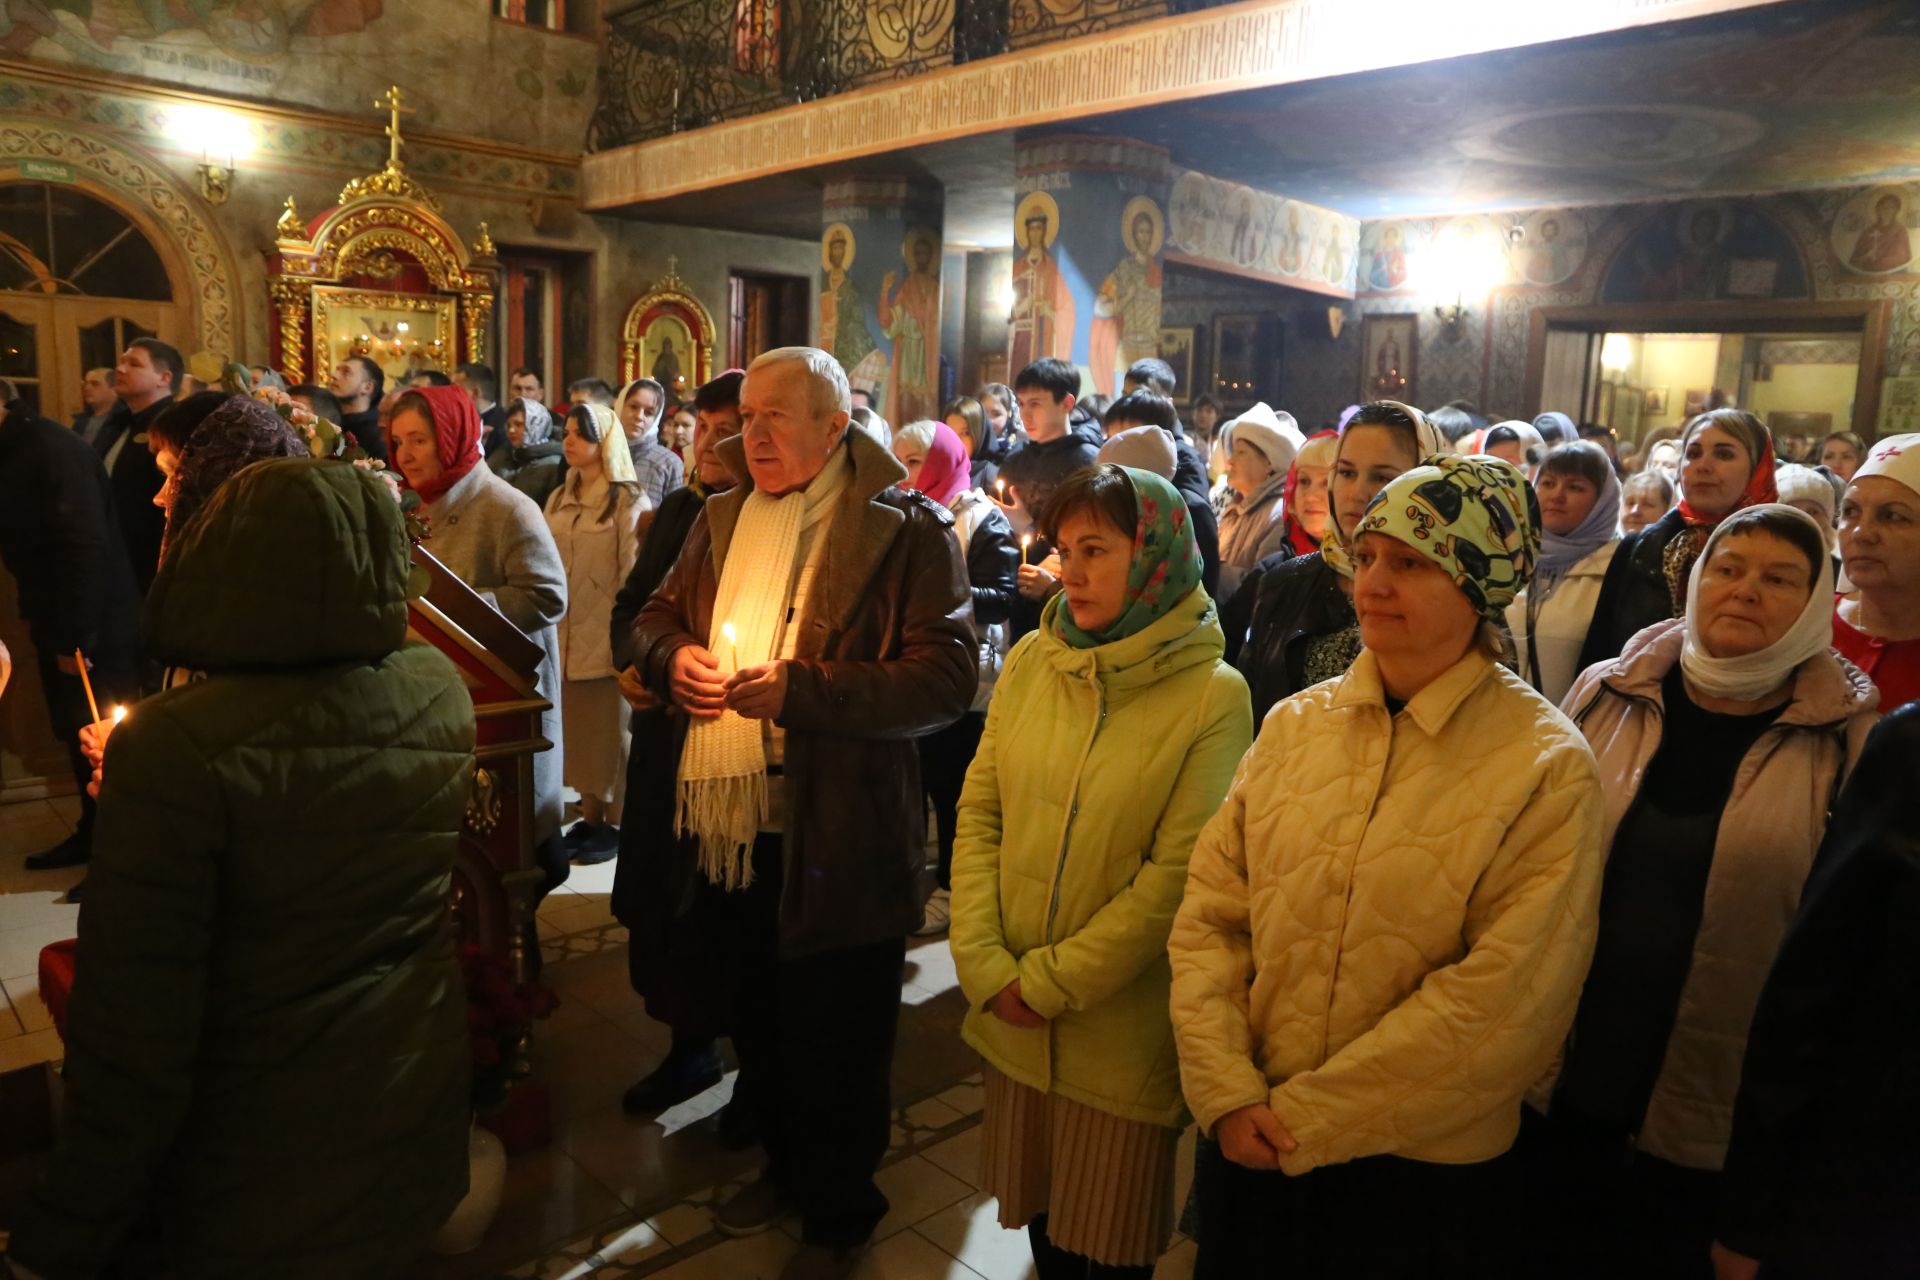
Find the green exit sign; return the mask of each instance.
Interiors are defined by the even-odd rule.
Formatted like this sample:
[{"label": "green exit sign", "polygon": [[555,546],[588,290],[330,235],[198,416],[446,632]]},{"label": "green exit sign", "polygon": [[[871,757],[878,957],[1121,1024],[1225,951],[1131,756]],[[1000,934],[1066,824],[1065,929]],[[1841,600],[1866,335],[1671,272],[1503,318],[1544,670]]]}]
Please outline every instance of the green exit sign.
[{"label": "green exit sign", "polygon": [[22,178],[27,179],[71,184],[75,181],[74,169],[69,165],[62,163],[28,158],[20,162],[20,173]]}]

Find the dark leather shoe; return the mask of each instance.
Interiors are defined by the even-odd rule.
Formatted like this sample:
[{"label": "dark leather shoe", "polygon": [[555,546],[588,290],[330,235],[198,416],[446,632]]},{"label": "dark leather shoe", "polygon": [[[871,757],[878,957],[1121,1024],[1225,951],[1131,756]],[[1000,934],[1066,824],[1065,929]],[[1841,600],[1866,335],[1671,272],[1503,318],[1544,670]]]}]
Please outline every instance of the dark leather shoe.
[{"label": "dark leather shoe", "polygon": [[90,842],[75,833],[50,849],[27,856],[24,861],[26,869],[35,871],[60,869],[85,864],[90,859]]},{"label": "dark leather shoe", "polygon": [[786,1195],[770,1181],[761,1178],[743,1188],[715,1212],[714,1220],[716,1228],[727,1236],[738,1238],[758,1234],[775,1226],[793,1207]]},{"label": "dark leather shoe", "polygon": [[651,1115],[694,1097],[719,1083],[724,1073],[718,1054],[707,1053],[678,1059],[670,1056],[651,1073],[626,1091],[622,1100],[623,1110],[632,1115]]},{"label": "dark leather shoe", "polygon": [[597,865],[613,859],[618,854],[620,839],[619,829],[611,824],[597,824],[581,841],[568,844],[572,862],[577,865]]},{"label": "dark leather shoe", "polygon": [[86,882],[84,878],[69,888],[66,895],[68,903],[78,903],[82,901],[82,894]]}]

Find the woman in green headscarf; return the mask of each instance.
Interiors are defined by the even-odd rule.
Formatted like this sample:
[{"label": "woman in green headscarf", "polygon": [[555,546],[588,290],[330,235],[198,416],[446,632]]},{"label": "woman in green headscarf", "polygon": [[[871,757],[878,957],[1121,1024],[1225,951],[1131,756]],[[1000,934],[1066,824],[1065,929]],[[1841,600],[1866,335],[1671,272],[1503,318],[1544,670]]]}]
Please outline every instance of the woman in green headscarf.
[{"label": "woman in green headscarf", "polygon": [[1222,660],[1224,643],[1181,495],[1156,474],[1106,464],[1076,473],[1054,491],[1043,532],[1061,555],[1063,588],[1007,659],[960,803],[953,865],[951,942],[960,981],[971,1006],[962,1034],[988,1061],[982,1185],[999,1198],[1002,1225],[1028,1228],[1041,1278],[1087,1275],[1089,1262],[1113,1269],[1098,1274],[1147,1277],[1173,1229],[1173,1153],[1186,1120],[1168,1015],[1170,972],[1165,948],[1196,836],[1218,806],[1253,732],[1244,680]]}]

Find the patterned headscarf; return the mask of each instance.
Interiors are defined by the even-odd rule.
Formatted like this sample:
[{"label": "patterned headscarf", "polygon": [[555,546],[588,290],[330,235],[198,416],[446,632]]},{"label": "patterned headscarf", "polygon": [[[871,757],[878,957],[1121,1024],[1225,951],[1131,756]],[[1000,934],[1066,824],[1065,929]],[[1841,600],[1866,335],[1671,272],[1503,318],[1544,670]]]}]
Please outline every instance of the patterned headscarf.
[{"label": "patterned headscarf", "polygon": [[194,428],[180,449],[178,466],[168,484],[171,491],[161,557],[165,557],[166,549],[227,479],[255,461],[271,458],[310,456],[307,444],[270,405],[249,395],[233,394]]},{"label": "patterned headscarf", "polygon": [[523,447],[549,442],[553,429],[553,419],[549,410],[538,401],[530,398],[523,398],[519,401],[523,415]]},{"label": "patterned headscarf", "polygon": [[1089,633],[1076,626],[1063,594],[1050,604],[1056,634],[1072,648],[1093,648],[1135,635],[1160,619],[1201,584],[1202,567],[1186,502],[1168,480],[1140,469],[1117,467],[1133,484],[1137,513],[1123,612],[1113,624],[1101,632]]},{"label": "patterned headscarf", "polygon": [[[1443,436],[1417,408],[1399,401],[1383,400],[1369,403],[1387,406],[1402,411],[1413,425],[1416,465],[1420,465],[1437,456],[1454,456]],[[1352,579],[1353,571],[1349,550],[1351,539],[1340,530],[1336,511],[1332,507],[1330,494],[1330,511],[1319,549],[1326,564],[1342,576]],[[1355,415],[1367,406],[1359,406],[1344,419],[1339,429],[1343,441]],[[1338,455],[1336,450],[1335,463],[1337,467]]]},{"label": "patterned headscarf", "polygon": [[1382,533],[1430,557],[1444,569],[1483,618],[1499,623],[1507,607],[1530,582],[1540,553],[1540,514],[1536,496],[1518,467],[1489,455],[1442,455],[1394,479],[1374,498],[1352,536]]}]

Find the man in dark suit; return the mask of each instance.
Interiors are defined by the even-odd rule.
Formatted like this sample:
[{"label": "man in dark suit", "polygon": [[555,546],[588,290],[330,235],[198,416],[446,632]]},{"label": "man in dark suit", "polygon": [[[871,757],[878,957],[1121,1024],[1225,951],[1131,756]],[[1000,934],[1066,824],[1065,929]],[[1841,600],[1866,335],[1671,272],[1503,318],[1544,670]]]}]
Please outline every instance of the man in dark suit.
[{"label": "man in dark suit", "polygon": [[[18,398],[14,384],[0,378],[0,558],[17,583],[20,614],[29,627],[52,729],[67,751],[81,795],[81,816],[74,834],[54,848],[26,857],[28,870],[54,869],[88,861],[95,805],[85,791],[92,769],[79,747],[78,733],[92,718],[79,675],[79,653],[87,663],[103,715],[113,702],[130,700],[136,691],[133,659],[139,602],[116,524],[114,497],[100,459],[79,434],[33,414]],[[149,456],[143,441],[138,453]]]},{"label": "man in dark suit", "polygon": [[486,431],[484,445],[485,456],[491,456],[494,451],[507,445],[506,426],[507,409],[497,403],[498,379],[492,367],[482,363],[470,362],[459,365],[453,377],[453,384],[467,391],[473,400]]},{"label": "man in dark suit", "polygon": [[118,400],[114,387],[114,369],[102,367],[88,370],[84,377],[82,389],[83,410],[74,416],[71,426],[90,446],[96,444]]},{"label": "man in dark suit", "polygon": [[166,516],[153,502],[164,481],[148,442],[148,430],[154,420],[172,403],[184,373],[184,361],[176,348],[155,338],[138,338],[129,343],[115,367],[114,388],[120,399],[94,444],[110,479],[120,536],[126,548],[138,591],[143,597],[155,576]]}]

